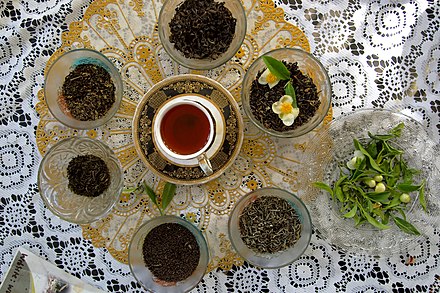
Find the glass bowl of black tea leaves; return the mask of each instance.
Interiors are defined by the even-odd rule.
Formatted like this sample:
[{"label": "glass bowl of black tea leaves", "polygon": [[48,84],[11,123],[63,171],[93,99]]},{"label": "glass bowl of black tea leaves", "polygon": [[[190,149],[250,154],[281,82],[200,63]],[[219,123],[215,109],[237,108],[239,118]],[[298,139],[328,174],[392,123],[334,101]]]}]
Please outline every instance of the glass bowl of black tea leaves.
[{"label": "glass bowl of black tea leaves", "polygon": [[56,120],[65,125],[71,128],[78,129],[92,129],[100,126],[108,122],[115,114],[118,110],[123,96],[123,83],[119,71],[112,62],[103,54],[95,50],[82,48],[70,50],[58,57],[50,66],[46,74],[45,81],[44,92],[45,100],[49,110]]},{"label": "glass bowl of black tea leaves", "polygon": [[229,61],[236,53],[240,48],[245,37],[247,28],[246,15],[241,0],[166,0],[161,9],[158,22],[158,28],[160,40],[165,50],[173,60],[185,67],[198,70],[206,70],[215,68]]},{"label": "glass bowl of black tea leaves", "polygon": [[72,223],[83,224],[91,223],[104,217],[108,214],[119,199],[124,184],[122,166],[116,155],[107,145],[100,141],[86,137],[71,137],[58,142],[48,149],[39,166],[38,181],[39,192],[47,208],[57,216]]},{"label": "glass bowl of black tea leaves", "polygon": [[177,216],[166,215],[154,218],[148,221],[141,226],[134,235],[130,243],[128,255],[129,265],[131,271],[137,281],[147,290],[153,292],[167,292],[171,293],[184,292],[188,292],[198,284],[205,274],[209,260],[209,255],[207,243],[203,235],[199,229],[191,223]]},{"label": "glass bowl of black tea leaves", "polygon": [[241,98],[244,110],[252,123],[265,132],[273,136],[289,138],[302,136],[316,128],[326,117],[331,106],[331,100],[332,92],[330,80],[326,70],[318,59],[311,54],[299,48],[280,48],[268,52],[256,59],[248,69],[245,75],[242,85]]},{"label": "glass bowl of black tea leaves", "polygon": [[309,245],[312,233],[312,223],[308,210],[302,201],[295,195],[285,190],[272,187],[265,187],[250,192],[240,199],[236,204],[230,216],[228,224],[228,228],[230,240],[234,248],[240,256],[250,263],[260,268],[273,269],[282,267],[290,264],[296,260],[302,255]]}]

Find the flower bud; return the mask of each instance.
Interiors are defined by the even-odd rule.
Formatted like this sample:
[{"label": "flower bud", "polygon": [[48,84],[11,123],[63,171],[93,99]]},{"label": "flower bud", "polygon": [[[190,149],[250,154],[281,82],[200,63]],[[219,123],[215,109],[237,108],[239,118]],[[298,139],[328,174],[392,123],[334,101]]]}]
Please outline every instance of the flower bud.
[{"label": "flower bud", "polygon": [[380,182],[380,183],[377,184],[375,188],[375,192],[379,192],[377,193],[383,192],[387,189],[386,188],[384,184]]},{"label": "flower bud", "polygon": [[381,182],[383,180],[383,176],[381,175],[376,175],[375,177],[374,175],[374,180],[377,182]]},{"label": "flower bud", "polygon": [[400,196],[400,198],[399,198],[402,203],[409,203],[411,199],[410,195],[406,193],[402,193]]}]

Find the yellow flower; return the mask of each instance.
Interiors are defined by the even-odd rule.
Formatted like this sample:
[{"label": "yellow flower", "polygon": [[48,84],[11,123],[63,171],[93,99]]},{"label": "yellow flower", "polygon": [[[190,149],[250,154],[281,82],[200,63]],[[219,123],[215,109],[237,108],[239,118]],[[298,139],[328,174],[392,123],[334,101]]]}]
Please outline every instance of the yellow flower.
[{"label": "yellow flower", "polygon": [[279,118],[283,120],[284,125],[289,126],[291,126],[294,122],[294,120],[298,117],[299,113],[299,108],[294,108],[292,104],[293,100],[292,96],[286,95],[285,95],[281,97],[281,99],[277,102],[273,103],[272,108],[273,112],[279,115]]},{"label": "yellow flower", "polygon": [[280,80],[280,79],[270,72],[269,69],[266,69],[261,75],[258,80],[259,83],[263,85],[264,85],[268,84],[270,88],[272,88],[276,85],[277,85]]}]

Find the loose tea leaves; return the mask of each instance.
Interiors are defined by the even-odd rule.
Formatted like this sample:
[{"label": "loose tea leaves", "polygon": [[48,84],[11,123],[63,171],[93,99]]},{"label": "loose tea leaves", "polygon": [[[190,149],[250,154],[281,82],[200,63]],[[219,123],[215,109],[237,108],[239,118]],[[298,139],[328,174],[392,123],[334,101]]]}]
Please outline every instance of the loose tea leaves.
[{"label": "loose tea leaves", "polygon": [[293,246],[299,239],[301,235],[302,226],[298,216],[294,208],[284,199],[273,196],[265,196],[257,199],[245,207],[239,219],[239,226],[241,237],[247,247],[259,253],[276,253],[287,249]]},{"label": "loose tea leaves", "polygon": [[109,170],[105,162],[100,158],[94,155],[82,155],[75,157],[69,162],[67,167],[68,187],[71,191],[78,195],[90,197],[95,197],[101,194],[109,187],[111,178]]},{"label": "loose tea leaves", "polygon": [[299,116],[295,118],[294,123],[290,126],[286,126],[276,113],[272,112],[272,105],[279,100],[282,96],[286,94],[285,83],[279,83],[271,88],[265,85],[260,84],[258,80],[263,71],[258,73],[256,78],[252,83],[250,91],[250,98],[249,102],[251,111],[256,119],[266,127],[266,128],[281,132],[292,130],[304,124],[314,116],[320,105],[320,102],[316,86],[311,78],[300,71],[296,63],[289,63],[282,61],[290,73],[291,81],[291,85],[294,89],[297,106],[300,110]]},{"label": "loose tea leaves", "polygon": [[236,20],[229,9],[224,6],[225,2],[216,2],[213,0],[186,0],[180,6],[176,8],[176,12],[170,23],[170,42],[174,44],[175,48],[182,53],[186,58],[201,59],[209,58],[215,60],[223,53],[227,51],[234,37],[236,24]]},{"label": "loose tea leaves", "polygon": [[99,119],[105,115],[115,102],[115,86],[109,73],[103,67],[93,64],[80,64],[72,71],[67,75],[63,84],[59,101],[62,108],[74,118],[83,121],[91,121]]},{"label": "loose tea leaves", "polygon": [[200,251],[199,246],[195,237],[188,229],[181,225],[176,223],[165,223],[154,228],[146,235],[143,245],[143,256],[145,264],[155,277],[161,281],[170,282],[178,282],[187,279],[194,272],[198,265],[200,257]]}]

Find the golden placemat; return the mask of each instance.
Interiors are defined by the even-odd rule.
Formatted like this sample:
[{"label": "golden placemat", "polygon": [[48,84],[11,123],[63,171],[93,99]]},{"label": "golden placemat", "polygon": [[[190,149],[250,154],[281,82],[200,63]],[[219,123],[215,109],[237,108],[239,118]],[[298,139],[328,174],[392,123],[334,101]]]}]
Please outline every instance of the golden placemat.
[{"label": "golden placemat", "polygon": [[[310,52],[308,40],[301,30],[284,20],[284,9],[274,7],[273,1],[243,0],[248,20],[247,35],[241,48],[227,64],[209,71],[195,71],[179,66],[167,55],[160,43],[157,30],[157,22],[162,1],[136,0],[96,0],[88,7],[81,21],[71,23],[68,31],[62,34],[62,45],[51,57],[46,67],[46,71],[58,56],[73,48],[87,47],[99,50],[112,60],[120,71],[124,81],[124,97],[118,112],[110,122],[97,129],[84,131],[71,129],[57,122],[50,114],[45,103],[43,89],[38,92],[39,101],[36,107],[40,117],[36,135],[39,151],[43,156],[49,147],[61,139],[79,135],[99,139],[107,143],[116,153],[123,166],[126,187],[134,186],[144,179],[160,193],[165,183],[145,167],[135,150],[131,129],[133,116],[139,100],[153,85],[167,77],[187,73],[201,74],[218,81],[230,91],[240,105],[241,82],[246,70],[259,55],[274,48],[299,46]],[[187,186],[178,186],[176,195],[166,212],[170,214],[179,215],[192,222],[202,230],[209,244],[211,258],[209,270],[217,268],[228,270],[234,265],[241,265],[244,261],[232,250],[227,234],[228,217],[236,201],[250,190],[264,186],[276,186],[296,192],[298,184],[298,172],[301,161],[301,156],[312,133],[296,139],[279,139],[263,134],[243,116],[245,135],[241,151],[234,163],[218,178],[203,185]],[[127,263],[128,247],[133,234],[142,223],[160,214],[146,196],[136,196],[132,194],[123,194],[119,202],[108,217],[89,225],[82,225],[84,238],[91,240],[95,247],[104,247],[119,261]],[[326,121],[332,118],[330,112]]]}]

